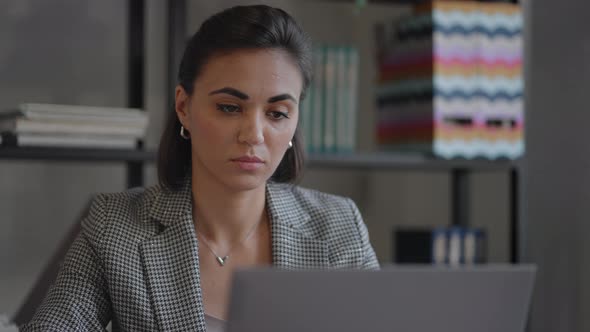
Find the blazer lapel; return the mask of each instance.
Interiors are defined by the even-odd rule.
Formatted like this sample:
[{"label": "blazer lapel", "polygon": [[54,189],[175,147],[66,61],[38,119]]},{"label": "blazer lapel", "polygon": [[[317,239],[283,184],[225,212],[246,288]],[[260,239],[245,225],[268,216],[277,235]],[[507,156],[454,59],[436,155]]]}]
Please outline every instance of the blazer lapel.
[{"label": "blazer lapel", "polygon": [[141,252],[144,263],[146,277],[153,307],[160,331],[194,331],[205,332],[205,321],[200,283],[198,249],[198,242],[195,235],[192,219],[192,201],[190,180],[187,185],[183,190],[176,192],[168,191],[163,189],[156,198],[150,213],[152,219],[159,221],[161,226],[159,233],[148,239],[141,244]]},{"label": "blazer lapel", "polygon": [[312,219],[306,211],[298,202],[292,192],[292,187],[289,185],[285,185],[269,182],[267,186],[267,207],[271,223],[272,244],[273,256],[273,265],[280,268],[289,269],[308,269],[325,268],[329,267],[328,251],[327,244],[323,241],[311,237],[305,230],[305,225]]}]

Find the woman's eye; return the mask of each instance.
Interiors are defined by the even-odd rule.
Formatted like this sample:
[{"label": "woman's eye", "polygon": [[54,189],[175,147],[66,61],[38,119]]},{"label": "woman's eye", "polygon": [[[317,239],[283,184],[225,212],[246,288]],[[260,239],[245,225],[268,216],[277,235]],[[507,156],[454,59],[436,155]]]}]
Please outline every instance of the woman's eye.
[{"label": "woman's eye", "polygon": [[289,118],[287,113],[278,111],[270,111],[269,114],[270,117],[275,120],[279,120],[283,118]]},{"label": "woman's eye", "polygon": [[235,105],[227,104],[217,104],[217,109],[223,112],[228,113],[234,113],[238,111],[239,111],[239,106]]}]

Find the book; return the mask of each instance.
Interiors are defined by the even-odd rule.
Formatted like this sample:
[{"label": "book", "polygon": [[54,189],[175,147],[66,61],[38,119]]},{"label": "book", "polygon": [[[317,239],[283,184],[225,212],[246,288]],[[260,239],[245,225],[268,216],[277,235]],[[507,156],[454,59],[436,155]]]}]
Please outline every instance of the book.
[{"label": "book", "polygon": [[123,136],[140,138],[144,137],[146,130],[146,126],[130,125],[122,125],[121,123],[106,121],[99,122],[85,121],[75,121],[40,120],[30,119],[23,117],[14,117],[12,118],[0,119],[0,133],[5,132],[9,132],[19,134],[32,133],[49,135],[70,134],[81,134]]},{"label": "book", "polygon": [[131,117],[110,117],[90,115],[73,114],[69,115],[65,114],[41,113],[27,113],[19,111],[14,111],[10,113],[6,112],[0,115],[0,120],[8,118],[23,117],[31,120],[48,121],[76,121],[99,124],[110,124],[128,126],[147,127],[148,123],[148,116],[135,118]]},{"label": "book", "polygon": [[464,237],[464,264],[470,265],[477,264],[485,262],[486,256],[486,241],[485,232],[481,229],[466,229]]},{"label": "book", "polygon": [[448,230],[448,261],[449,265],[453,266],[457,266],[463,263],[463,255],[464,249],[463,242],[465,233],[463,229],[458,227],[454,227]]},{"label": "book", "polygon": [[353,152],[356,148],[357,117],[358,107],[358,98],[359,56],[357,48],[348,47],[348,86],[347,119],[346,123],[347,127],[346,132],[348,133],[346,143],[345,142],[346,151]]},{"label": "book", "polygon": [[315,90],[313,79],[309,84],[304,99],[300,100],[299,111],[299,123],[301,134],[303,138],[303,143],[306,151],[311,151],[312,136],[313,114],[314,88]]},{"label": "book", "polygon": [[335,128],[336,134],[336,151],[341,152],[347,152],[347,145],[348,135],[350,135],[348,127],[348,120],[350,108],[347,102],[348,93],[350,93],[347,75],[347,54],[348,52],[346,47],[338,47],[337,52],[337,62],[336,60],[337,74],[336,85],[337,89],[336,100],[336,124]]},{"label": "book", "polygon": [[322,45],[318,45],[313,51],[314,72],[313,93],[312,114],[311,133],[311,152],[322,152],[323,144],[323,120],[324,98],[324,48]]},{"label": "book", "polygon": [[324,143],[323,150],[325,152],[334,152],[336,147],[336,110],[335,102],[337,98],[337,74],[336,70],[337,52],[337,48],[328,45],[325,49],[324,82],[324,100],[323,143]]},{"label": "book", "polygon": [[142,127],[147,127],[148,121],[147,113],[139,109],[127,108],[104,107],[86,106],[47,104],[24,103],[19,105],[16,109],[0,110],[0,121],[4,119],[21,118],[25,118],[30,120],[49,121],[78,121],[87,123],[91,122],[102,125],[118,125]]},{"label": "book", "polygon": [[308,109],[308,114],[303,114],[302,122],[307,140],[307,151],[314,153],[333,153],[350,152],[354,151],[356,144],[356,134],[358,83],[358,50],[351,46],[320,44],[313,47],[313,81],[310,85],[308,100],[304,100],[302,110]]},{"label": "book", "polygon": [[479,264],[487,262],[486,251],[486,234],[485,230],[477,228],[463,227],[454,226],[452,227],[426,227],[410,228],[406,227],[399,229],[394,229],[393,234],[394,251],[395,263],[402,264],[426,264],[456,266]]},{"label": "book", "polygon": [[137,145],[137,139],[134,137],[127,137],[123,136],[119,137],[92,135],[54,135],[32,134],[10,134],[4,133],[2,136],[2,142],[3,146],[34,147],[90,148],[121,149],[135,149]]},{"label": "book", "polygon": [[432,245],[432,251],[431,262],[434,264],[447,264],[448,255],[448,247],[449,249],[448,241],[447,230],[443,228],[437,228],[432,231],[432,239],[431,237]]},{"label": "book", "polygon": [[29,113],[35,113],[42,114],[46,113],[68,115],[78,115],[104,117],[123,117],[138,118],[145,117],[145,112],[140,109],[132,108],[110,107],[89,106],[83,105],[70,105],[54,104],[32,103],[23,103],[18,106],[18,110],[26,114]]}]

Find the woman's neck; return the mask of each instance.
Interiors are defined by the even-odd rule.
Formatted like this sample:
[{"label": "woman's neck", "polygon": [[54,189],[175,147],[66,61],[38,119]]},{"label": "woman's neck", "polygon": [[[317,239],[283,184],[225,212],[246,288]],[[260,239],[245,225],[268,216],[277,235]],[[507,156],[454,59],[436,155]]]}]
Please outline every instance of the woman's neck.
[{"label": "woman's neck", "polygon": [[209,241],[217,244],[222,247],[226,247],[242,240],[244,236],[265,218],[265,207],[266,189],[264,184],[255,189],[244,191],[235,191],[210,178],[195,178],[193,174],[192,190],[193,194],[193,219],[197,231],[204,235]]}]

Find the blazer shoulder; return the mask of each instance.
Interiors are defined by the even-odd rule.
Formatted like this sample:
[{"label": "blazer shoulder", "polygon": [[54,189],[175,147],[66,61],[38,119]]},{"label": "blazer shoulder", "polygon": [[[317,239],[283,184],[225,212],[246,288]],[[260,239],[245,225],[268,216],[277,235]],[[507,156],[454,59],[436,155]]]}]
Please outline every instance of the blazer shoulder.
[{"label": "blazer shoulder", "polygon": [[311,213],[330,214],[336,212],[351,212],[350,205],[355,203],[349,198],[323,192],[316,190],[293,185],[291,191],[299,204],[300,204]]},{"label": "blazer shoulder", "polygon": [[159,185],[151,187],[143,187],[133,188],[125,191],[112,193],[102,193],[95,195],[91,202],[86,214],[81,223],[82,233],[90,241],[98,245],[107,237],[106,233],[113,232],[120,234],[126,234],[122,230],[132,230],[136,233],[147,226],[146,223],[141,221],[149,220],[149,213],[156,196],[162,189]]},{"label": "blazer shoulder", "polygon": [[302,211],[309,216],[308,220],[302,225],[310,234],[319,239],[328,240],[331,238],[342,236],[354,236],[359,233],[359,223],[362,223],[362,219],[357,207],[353,200],[349,198],[302,187],[294,185],[280,184],[278,188],[287,192],[286,196],[291,200],[286,208],[294,214],[301,213],[296,211]]},{"label": "blazer shoulder", "polygon": [[[294,216],[309,215],[301,227],[307,235],[326,242],[328,246],[331,266],[336,267],[356,267],[366,269],[379,269],[379,264],[369,239],[368,231],[358,208],[352,199],[296,186],[285,186],[282,188],[290,194],[284,194],[283,207],[290,214]],[[292,200],[292,204],[288,204],[288,200]]]}]

